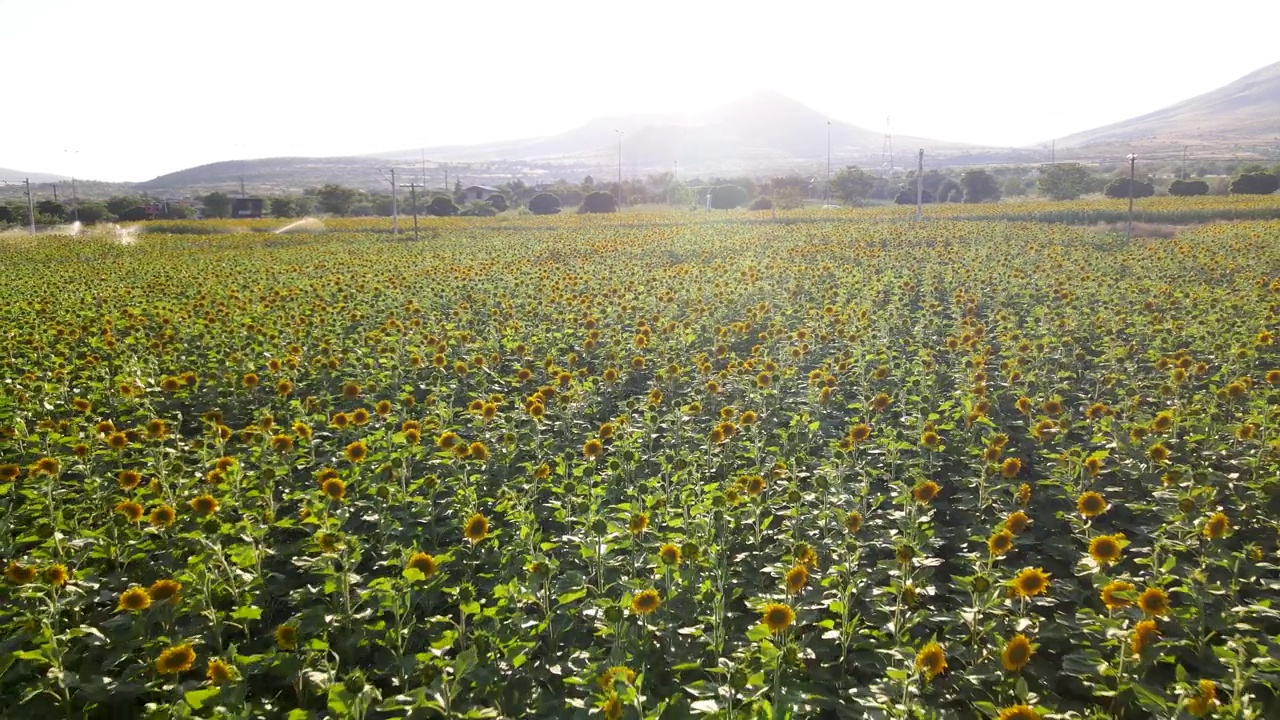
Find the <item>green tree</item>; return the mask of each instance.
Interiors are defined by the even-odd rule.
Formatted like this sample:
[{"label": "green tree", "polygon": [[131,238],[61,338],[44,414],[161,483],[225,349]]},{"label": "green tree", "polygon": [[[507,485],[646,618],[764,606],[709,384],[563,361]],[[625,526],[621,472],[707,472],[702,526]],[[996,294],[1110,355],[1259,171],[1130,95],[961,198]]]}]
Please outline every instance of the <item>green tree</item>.
[{"label": "green tree", "polygon": [[68,212],[66,206],[57,201],[45,199],[36,203],[36,210],[37,214],[53,218],[59,221],[63,221],[67,218]]},{"label": "green tree", "polygon": [[441,195],[432,198],[425,208],[425,213],[432,216],[443,217],[455,216],[459,213],[459,209],[455,202],[451,198]]},{"label": "green tree", "polygon": [[322,211],[330,214],[344,216],[350,213],[359,195],[357,190],[337,184],[330,183],[322,186],[315,191],[319,207]]},{"label": "green tree", "polygon": [[231,198],[224,193],[215,191],[206,195],[200,199],[204,206],[205,210],[205,215],[209,217],[223,218],[227,217],[230,213],[232,205]]},{"label": "green tree", "polygon": [[1041,166],[1037,186],[1041,193],[1053,200],[1074,200],[1089,191],[1092,178],[1088,170],[1080,164],[1074,163],[1059,163]]},{"label": "green tree", "polygon": [[112,196],[106,201],[105,205],[109,213],[114,216],[118,217],[122,216],[132,209],[140,206],[142,202],[139,198],[128,196]]},{"label": "green tree", "polygon": [[93,201],[84,201],[79,203],[77,210],[77,214],[81,222],[87,225],[113,220],[114,216],[109,211],[105,203]]},{"label": "green tree", "polygon": [[277,197],[271,198],[269,209],[271,215],[277,218],[292,218],[297,216],[297,210],[295,198],[289,197]]},{"label": "green tree", "polygon": [[875,187],[876,179],[856,166],[850,165],[837,172],[832,180],[833,196],[846,203],[857,203],[869,197]]},{"label": "green tree", "polygon": [[964,192],[963,203],[979,203],[999,200],[1001,196],[1001,189],[997,183],[996,178],[984,170],[976,169],[967,171],[961,175],[960,182]]},{"label": "green tree", "polygon": [[617,202],[615,197],[612,193],[601,191],[596,191],[587,194],[579,208],[578,213],[612,213],[617,211]]},{"label": "green tree", "polygon": [[530,212],[535,215],[546,215],[559,213],[562,206],[561,200],[557,197],[549,193],[542,193],[533,197],[528,203],[527,207]]},{"label": "green tree", "polygon": [[[1129,178],[1117,178],[1108,183],[1103,190],[1106,197],[1116,199],[1126,199],[1130,197],[1130,188],[1131,184]],[[1152,197],[1154,193],[1154,188],[1152,183],[1140,180],[1134,180],[1132,184],[1132,197],[1139,198]]]},{"label": "green tree", "polygon": [[1231,194],[1265,195],[1273,193],[1280,189],[1280,176],[1264,172],[1255,172],[1251,173],[1243,173],[1234,179],[1228,189]]},{"label": "green tree", "polygon": [[1209,185],[1206,181],[1200,180],[1173,180],[1167,189],[1170,196],[1190,196],[1207,195],[1209,191]]},{"label": "green tree", "polygon": [[710,204],[713,209],[731,209],[747,204],[748,200],[748,194],[746,189],[737,185],[722,185],[711,188],[710,193]]},{"label": "green tree", "polygon": [[940,185],[936,194],[937,202],[943,203],[950,202],[960,202],[963,198],[963,190],[960,184],[951,178],[946,178]]}]

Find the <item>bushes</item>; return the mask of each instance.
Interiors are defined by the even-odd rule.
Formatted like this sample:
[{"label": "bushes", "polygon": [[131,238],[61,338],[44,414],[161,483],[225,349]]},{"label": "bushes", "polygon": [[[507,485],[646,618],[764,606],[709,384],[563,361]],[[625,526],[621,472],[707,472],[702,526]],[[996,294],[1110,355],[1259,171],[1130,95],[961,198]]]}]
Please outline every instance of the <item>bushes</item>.
[{"label": "bushes", "polygon": [[1242,173],[1231,184],[1229,190],[1231,194],[1267,195],[1276,192],[1280,187],[1280,176],[1265,172]]},{"label": "bushes", "polygon": [[527,207],[532,214],[537,215],[547,215],[559,213],[562,206],[561,200],[554,195],[547,193],[541,193],[532,198],[529,202]]},{"label": "bushes", "polygon": [[731,184],[712,187],[710,193],[710,206],[715,209],[730,209],[746,205],[749,200],[748,192],[745,188]]},{"label": "bushes", "polygon": [[[1115,199],[1126,199],[1130,197],[1130,178],[1117,178],[1106,185],[1103,192],[1107,197]],[[1135,180],[1132,184],[1133,189],[1132,198],[1142,198],[1154,196],[1154,187],[1152,183],[1139,180]]]},{"label": "bushes", "polygon": [[755,211],[772,210],[774,206],[773,202],[767,197],[760,197],[751,203],[749,209]]},{"label": "bushes", "polygon": [[[901,205],[912,205],[917,203],[917,190],[914,188],[904,188],[898,192],[894,199],[895,203]],[[922,194],[922,203],[930,203],[934,202],[934,196],[930,191],[924,190]]]},{"label": "bushes", "polygon": [[578,212],[581,213],[613,213],[617,211],[617,203],[615,198],[611,193],[602,191],[595,191],[587,195],[580,206]]},{"label": "bushes", "polygon": [[1202,180],[1180,180],[1175,180],[1169,185],[1168,190],[1169,195],[1184,197],[1192,196],[1207,195],[1209,191],[1209,187],[1208,183]]},{"label": "bushes", "polygon": [[458,215],[459,209],[452,199],[444,196],[435,196],[425,208],[425,214],[438,217],[448,217]]}]

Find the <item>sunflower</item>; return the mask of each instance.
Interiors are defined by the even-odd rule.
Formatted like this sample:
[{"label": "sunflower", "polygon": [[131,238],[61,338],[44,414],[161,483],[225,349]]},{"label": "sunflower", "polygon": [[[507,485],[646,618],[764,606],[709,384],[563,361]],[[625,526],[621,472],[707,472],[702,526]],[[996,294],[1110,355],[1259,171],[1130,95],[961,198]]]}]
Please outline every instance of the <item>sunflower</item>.
[{"label": "sunflower", "polygon": [[922,481],[915,486],[912,491],[912,497],[917,503],[926,504],[932,501],[937,496],[940,491],[939,485],[932,481]]},{"label": "sunflower", "polygon": [[294,439],[290,436],[283,434],[277,434],[270,439],[270,445],[273,450],[280,453],[290,452],[294,446]]},{"label": "sunflower", "polygon": [[1195,717],[1202,717],[1210,713],[1219,704],[1216,695],[1216,684],[1210,679],[1201,679],[1197,685],[1197,694],[1188,699],[1186,706],[1188,713]]},{"label": "sunflower", "polygon": [[82,413],[86,413],[90,411],[92,407],[91,403],[87,400],[82,398],[74,398],[71,403],[74,409]]},{"label": "sunflower", "polygon": [[1039,720],[1039,714],[1033,707],[1026,705],[1017,705],[1001,709],[997,720]]},{"label": "sunflower", "polygon": [[625,706],[619,696],[615,692],[608,694],[606,698],[599,702],[600,714],[605,720],[620,720],[625,710]]},{"label": "sunflower", "polygon": [[996,557],[1002,557],[1012,548],[1013,542],[1013,534],[1007,530],[992,533],[988,541],[988,546],[991,556]]},{"label": "sunflower", "polygon": [[134,470],[121,470],[117,475],[117,483],[120,488],[124,490],[131,490],[137,487],[141,482],[141,474]]},{"label": "sunflower", "polygon": [[1101,514],[1107,510],[1108,504],[1100,494],[1090,491],[1082,494],[1077,499],[1076,506],[1079,513],[1086,518],[1092,518]]},{"label": "sunflower", "polygon": [[139,612],[145,610],[150,607],[152,601],[147,591],[139,586],[135,585],[122,592],[119,598],[117,607],[117,611]]},{"label": "sunflower", "polygon": [[633,612],[640,615],[647,615],[652,613],[658,609],[661,604],[661,599],[659,594],[656,590],[650,589],[636,594],[633,598],[631,605]]},{"label": "sunflower", "polygon": [[750,426],[755,424],[758,420],[758,416],[756,412],[752,410],[746,410],[741,415],[739,419],[740,423],[745,426]]},{"label": "sunflower", "polygon": [[890,396],[884,393],[879,393],[870,400],[870,408],[874,411],[879,412],[887,409],[891,402]]},{"label": "sunflower", "polygon": [[1028,664],[1034,653],[1034,649],[1029,639],[1024,634],[1017,634],[1006,643],[1001,654],[1002,663],[1006,670],[1013,672],[1019,671]]},{"label": "sunflower", "polygon": [[797,564],[788,571],[785,575],[785,581],[786,589],[788,594],[797,594],[801,592],[807,583],[808,579],[808,571],[805,565],[801,564]]},{"label": "sunflower", "polygon": [[1149,587],[1142,592],[1138,597],[1138,606],[1147,616],[1166,616],[1169,612],[1169,599],[1167,593],[1159,588]]},{"label": "sunflower", "polygon": [[462,442],[461,438],[455,433],[450,431],[442,434],[438,437],[436,443],[438,448],[446,451],[451,450]]},{"label": "sunflower", "polygon": [[1109,583],[1100,590],[1100,598],[1109,611],[1119,610],[1132,605],[1132,601],[1125,597],[1136,589],[1134,585],[1125,581],[1117,580]]},{"label": "sunflower", "polygon": [[1050,576],[1040,568],[1025,568],[1013,579],[1013,587],[1017,595],[1021,597],[1033,597],[1047,591]]},{"label": "sunflower", "polygon": [[464,538],[475,544],[485,539],[489,532],[489,521],[482,513],[475,513],[469,518],[464,527]]},{"label": "sunflower", "polygon": [[168,433],[168,426],[165,420],[159,419],[151,419],[147,425],[147,434],[152,439],[163,439],[167,437]]},{"label": "sunflower", "polygon": [[849,533],[854,534],[858,533],[862,526],[863,522],[863,517],[858,511],[851,511],[845,516],[844,523],[846,529]]},{"label": "sunflower", "polygon": [[154,526],[161,527],[167,527],[173,524],[176,518],[176,513],[174,509],[167,505],[161,505],[150,512],[149,519],[150,523]]},{"label": "sunflower", "polygon": [[343,412],[338,412],[333,415],[330,420],[330,424],[334,427],[340,430],[347,428],[351,422],[350,416]]},{"label": "sunflower", "polygon": [[346,491],[346,486],[343,480],[336,478],[329,478],[324,480],[321,486],[322,493],[334,501],[341,501],[345,497]]},{"label": "sunflower", "polygon": [[864,423],[860,423],[853,426],[850,430],[848,435],[851,440],[856,443],[860,443],[866,440],[871,433],[871,427]]},{"label": "sunflower", "polygon": [[296,649],[299,638],[298,630],[296,626],[288,624],[283,624],[276,627],[274,634],[275,640],[278,647],[284,650],[292,650]]},{"label": "sunflower", "polygon": [[1053,437],[1058,432],[1058,426],[1056,422],[1048,419],[1044,419],[1036,423],[1031,430],[1032,435],[1039,441],[1044,442]]},{"label": "sunflower", "polygon": [[748,495],[753,497],[761,495],[765,489],[766,485],[766,481],[763,477],[756,475],[746,477],[745,482],[741,483],[745,488]]},{"label": "sunflower", "polygon": [[129,522],[138,522],[142,517],[144,510],[142,505],[133,501],[124,501],[119,503],[113,508],[114,512],[124,515]]},{"label": "sunflower", "polygon": [[920,444],[929,449],[934,450],[938,449],[941,444],[941,438],[935,431],[929,430],[922,433],[921,437]]},{"label": "sunflower", "polygon": [[663,564],[670,566],[675,566],[680,564],[681,560],[681,551],[680,547],[674,544],[668,543],[662,545],[659,550],[659,557]]},{"label": "sunflower", "polygon": [[356,441],[347,445],[344,449],[344,455],[351,463],[360,463],[367,457],[368,451],[367,445],[362,441]]},{"label": "sunflower", "polygon": [[14,481],[20,474],[21,468],[15,464],[4,464],[0,466],[0,483],[6,483]]},{"label": "sunflower", "polygon": [[1015,403],[1015,406],[1019,413],[1030,416],[1033,408],[1030,398],[1024,396],[1019,398]]},{"label": "sunflower", "polygon": [[70,573],[66,566],[62,564],[54,564],[45,568],[42,574],[44,581],[48,584],[55,587],[60,587],[65,586],[69,579]]},{"label": "sunflower", "polygon": [[1154,620],[1142,620],[1135,625],[1134,631],[1131,641],[1131,648],[1135,654],[1141,654],[1148,647],[1155,643],[1160,637],[1157,624]]},{"label": "sunflower", "polygon": [[345,399],[352,400],[358,397],[361,392],[361,387],[358,383],[348,381],[341,387],[342,394]]},{"label": "sunflower", "polygon": [[599,439],[593,438],[587,441],[583,447],[583,454],[586,459],[590,460],[594,460],[600,457],[604,449],[602,442]]},{"label": "sunflower", "polygon": [[468,449],[468,458],[483,462],[487,460],[489,456],[489,451],[486,445],[480,441],[476,441],[471,443]]},{"label": "sunflower", "polygon": [[351,422],[358,427],[366,425],[370,419],[370,414],[368,410],[364,408],[358,408],[350,414]]},{"label": "sunflower", "polygon": [[329,553],[333,553],[338,550],[341,540],[341,535],[334,533],[325,532],[316,536],[316,541],[322,552]]},{"label": "sunflower", "polygon": [[49,457],[43,457],[31,466],[30,474],[34,476],[52,476],[57,475],[61,467],[58,459]]},{"label": "sunflower", "polygon": [[6,568],[5,573],[5,578],[14,584],[21,585],[29,584],[34,581],[37,575],[37,571],[35,567],[27,566],[22,565],[15,561],[11,561]]},{"label": "sunflower", "polygon": [[242,384],[248,388],[256,388],[260,383],[260,377],[255,373],[247,373],[242,378]]},{"label": "sunflower", "polygon": [[438,568],[437,562],[431,555],[424,552],[415,552],[406,563],[406,568],[411,568],[417,570],[427,577],[434,575]]},{"label": "sunflower", "polygon": [[1026,528],[1030,521],[1029,517],[1021,510],[1012,512],[1008,515],[1005,521],[1005,529],[1015,535],[1019,534]]},{"label": "sunflower", "polygon": [[622,682],[629,686],[634,683],[636,675],[635,671],[626,666],[619,665],[610,667],[598,677],[598,685],[605,690],[612,690],[617,682]]},{"label": "sunflower", "polygon": [[1121,537],[1114,535],[1100,535],[1091,539],[1089,547],[1089,553],[1094,562],[1101,566],[1117,563],[1121,557]]},{"label": "sunflower", "polygon": [[769,603],[763,608],[761,620],[770,631],[776,635],[785,631],[795,621],[795,614],[791,607],[785,604],[777,603]]},{"label": "sunflower", "polygon": [[1230,521],[1227,515],[1221,512],[1217,512],[1208,519],[1205,523],[1202,531],[1205,537],[1211,539],[1219,539],[1223,537],[1230,531],[1231,527]]},{"label": "sunflower", "polygon": [[1032,500],[1032,487],[1025,483],[1018,485],[1018,495],[1015,496],[1015,500],[1018,500],[1018,504],[1026,508]]},{"label": "sunflower", "polygon": [[163,602],[167,601],[171,604],[176,604],[183,586],[181,583],[171,579],[161,579],[154,582],[147,590],[148,596],[152,602]]},{"label": "sunflower", "polygon": [[209,661],[206,670],[206,678],[209,683],[215,685],[222,685],[231,682],[235,676],[235,670],[233,666],[220,658],[214,658]]},{"label": "sunflower", "polygon": [[292,394],[294,390],[294,385],[290,380],[282,379],[276,385],[276,394],[281,397],[286,397]]},{"label": "sunflower", "polygon": [[1158,464],[1164,464],[1168,462],[1170,455],[1168,448],[1162,443],[1157,443],[1148,448],[1148,455],[1152,461]]},{"label": "sunflower", "polygon": [[197,515],[204,516],[209,516],[216,512],[220,506],[218,500],[211,495],[204,494],[192,499],[189,504],[191,508]]},{"label": "sunflower", "polygon": [[1012,479],[1016,477],[1021,470],[1022,466],[1021,460],[1017,458],[1007,458],[1001,465],[1001,475],[1006,479]]},{"label": "sunflower", "polygon": [[947,667],[945,651],[940,644],[935,641],[927,644],[919,651],[915,659],[915,668],[924,673],[926,679],[930,680],[943,672]]},{"label": "sunflower", "polygon": [[647,513],[639,512],[631,515],[628,520],[628,530],[632,535],[639,536],[645,532],[648,526],[649,520]]},{"label": "sunflower", "polygon": [[168,647],[160,654],[156,662],[157,671],[164,675],[177,674],[190,670],[196,658],[196,654],[190,644],[183,644]]}]

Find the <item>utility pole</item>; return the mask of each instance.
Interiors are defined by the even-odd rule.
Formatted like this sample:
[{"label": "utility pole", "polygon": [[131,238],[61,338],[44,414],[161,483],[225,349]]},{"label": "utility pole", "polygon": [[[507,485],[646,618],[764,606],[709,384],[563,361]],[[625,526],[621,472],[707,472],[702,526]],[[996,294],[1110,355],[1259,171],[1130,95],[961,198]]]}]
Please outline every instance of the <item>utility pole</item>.
[{"label": "utility pole", "polygon": [[[413,217],[413,224],[415,241],[419,240],[418,212],[416,198],[416,189],[418,185],[415,181],[403,186],[411,188],[411,202]],[[424,189],[426,188],[424,179]]]},{"label": "utility pole", "polygon": [[422,184],[425,192],[427,186],[426,168],[425,155],[425,149],[420,149],[421,156]]},{"label": "utility pole", "polygon": [[29,216],[29,227],[31,235],[36,235],[36,229],[34,204],[29,177],[25,178],[24,181],[28,204]]},{"label": "utility pole", "polygon": [[1186,180],[1188,176],[1187,173],[1187,152],[1190,146],[1184,146],[1182,156],[1182,169],[1181,176],[1183,180]]},{"label": "utility pole", "polygon": [[623,192],[622,185],[622,138],[625,132],[615,129],[618,139],[617,179],[618,189],[618,204],[621,205]]},{"label": "utility pole", "polygon": [[57,182],[53,182],[48,184],[52,187],[54,202],[58,202]]},{"label": "utility pole", "polygon": [[1051,164],[1056,163],[1056,138],[1051,141]]},{"label": "utility pole", "polygon": [[824,195],[824,204],[830,203],[831,194],[830,190],[831,176],[831,122],[827,120],[827,157],[826,180],[826,189]]},{"label": "utility pole", "polygon": [[70,180],[72,192],[73,204],[73,216],[74,222],[79,222],[78,211],[78,196],[76,193],[75,180],[73,176]]},{"label": "utility pole", "polygon": [[396,177],[396,168],[390,168],[391,178],[390,182],[392,187],[393,219],[392,231],[393,235],[398,235],[398,203]]},{"label": "utility pole", "polygon": [[244,176],[240,174],[239,178],[241,198],[243,199],[247,197],[245,187],[245,183]]},{"label": "utility pole", "polygon": [[1130,177],[1128,208],[1128,219],[1127,240],[1132,240],[1133,231],[1134,194],[1135,172],[1137,154],[1130,154],[1126,157],[1129,161],[1131,170]]},{"label": "utility pole", "polygon": [[925,151],[920,149],[918,155],[917,188],[917,209],[916,218],[922,218],[923,212],[923,164]]}]

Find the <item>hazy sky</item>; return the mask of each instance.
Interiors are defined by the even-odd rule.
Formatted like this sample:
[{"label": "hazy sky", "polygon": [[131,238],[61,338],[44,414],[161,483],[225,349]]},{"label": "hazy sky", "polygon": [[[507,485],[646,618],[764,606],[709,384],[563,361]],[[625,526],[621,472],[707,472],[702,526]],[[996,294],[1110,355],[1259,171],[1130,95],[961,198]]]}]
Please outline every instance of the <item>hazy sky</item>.
[{"label": "hazy sky", "polygon": [[0,109],[0,167],[111,180],[138,180],[217,160],[288,155],[339,155],[554,134],[601,115],[705,109],[760,89],[777,90],[836,118],[880,131],[889,115],[894,133],[1004,146],[1024,145],[1137,115],[1209,90],[1280,59],[1280,1],[1017,1],[766,3],[649,0],[645,2],[468,1],[182,0],[0,0],[0,54],[5,60],[5,104]]}]

